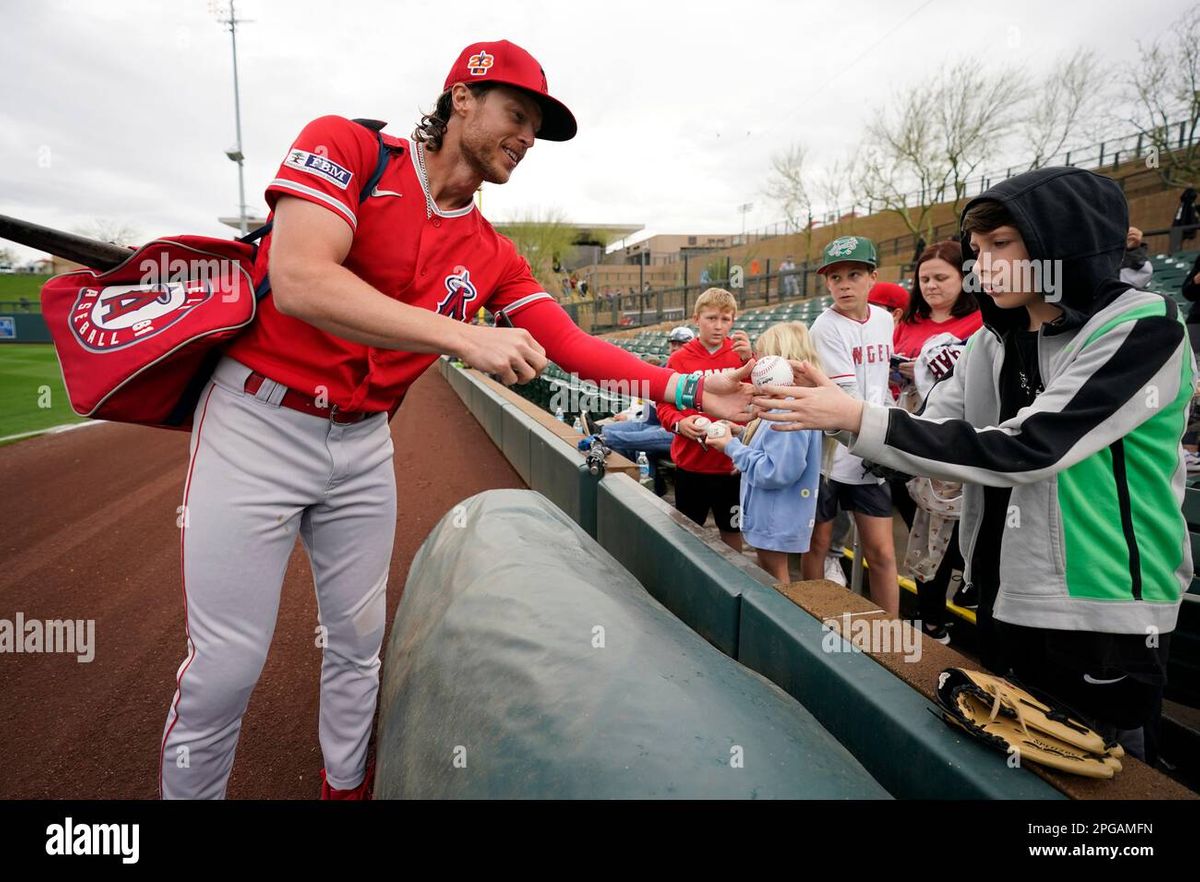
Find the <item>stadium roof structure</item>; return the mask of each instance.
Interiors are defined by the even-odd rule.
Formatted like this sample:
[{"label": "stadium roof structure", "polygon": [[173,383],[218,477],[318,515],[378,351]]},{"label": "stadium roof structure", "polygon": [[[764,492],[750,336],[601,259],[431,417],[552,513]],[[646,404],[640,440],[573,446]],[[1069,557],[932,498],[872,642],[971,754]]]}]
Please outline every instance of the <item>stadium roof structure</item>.
[{"label": "stadium roof structure", "polygon": [[[248,230],[252,230],[266,223],[266,217],[262,217],[255,215],[248,215],[246,221]],[[217,221],[240,231],[241,223],[241,218],[237,216],[231,217],[219,217]]]},{"label": "stadium roof structure", "polygon": [[[573,245],[597,245],[605,247],[609,244],[626,238],[644,229],[644,224],[594,224],[563,222],[554,225],[567,227],[576,231]],[[505,222],[494,222],[495,229],[504,235],[506,228],[516,226],[539,226],[542,222],[516,220]]]}]

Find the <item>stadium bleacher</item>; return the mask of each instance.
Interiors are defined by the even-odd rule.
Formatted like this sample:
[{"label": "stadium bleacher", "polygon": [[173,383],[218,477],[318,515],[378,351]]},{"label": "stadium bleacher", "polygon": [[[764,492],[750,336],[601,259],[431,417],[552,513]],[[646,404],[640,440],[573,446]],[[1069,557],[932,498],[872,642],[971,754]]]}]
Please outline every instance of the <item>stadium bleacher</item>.
[{"label": "stadium bleacher", "polygon": [[1178,252],[1173,255],[1157,254],[1150,257],[1153,267],[1153,275],[1148,286],[1150,290],[1172,298],[1186,312],[1191,306],[1182,296],[1181,288],[1200,251]]}]

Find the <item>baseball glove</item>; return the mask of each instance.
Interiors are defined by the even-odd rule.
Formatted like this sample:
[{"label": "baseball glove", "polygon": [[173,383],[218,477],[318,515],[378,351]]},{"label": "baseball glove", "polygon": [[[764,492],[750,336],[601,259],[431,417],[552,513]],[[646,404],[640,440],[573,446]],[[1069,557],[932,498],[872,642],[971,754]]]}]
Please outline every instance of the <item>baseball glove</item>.
[{"label": "baseball glove", "polygon": [[1049,704],[1006,680],[983,672],[951,668],[939,674],[937,695],[942,708],[942,718],[950,725],[960,728],[994,748],[1008,754],[1016,752],[1019,758],[1061,771],[1094,778],[1112,778],[1121,768],[1120,758],[1125,754],[1119,744],[1107,744],[1101,736],[1066,710]]}]

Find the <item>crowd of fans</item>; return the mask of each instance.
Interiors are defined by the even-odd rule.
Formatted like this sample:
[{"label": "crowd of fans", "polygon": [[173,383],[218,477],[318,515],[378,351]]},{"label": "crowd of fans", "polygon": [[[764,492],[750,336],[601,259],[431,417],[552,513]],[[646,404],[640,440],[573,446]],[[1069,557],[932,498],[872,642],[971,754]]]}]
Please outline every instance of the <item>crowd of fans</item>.
[{"label": "crowd of fans", "polygon": [[[912,576],[917,584],[917,620],[929,640],[951,642],[946,602],[976,611],[978,649],[984,666],[1054,695],[1137,755],[1154,761],[1169,640],[1191,573],[1188,534],[1179,507],[1195,439],[1184,434],[1194,390],[1194,355],[1172,303],[1144,290],[1153,270],[1119,191],[1087,172],[1044,170],[1017,177],[972,202],[963,216],[963,240],[934,242],[917,254],[911,289],[878,280],[876,247],[864,237],[841,237],[825,247],[818,269],[833,303],[811,325],[787,321],[767,328],[754,343],[734,328],[738,303],[729,291],[712,287],[699,296],[692,319],[699,331],[673,329],[668,367],[682,373],[734,370],[753,357],[782,356],[794,367],[794,386],[763,389],[759,418],[713,438],[704,413],[665,402],[642,404],[605,425],[586,424],[616,450],[674,463],[676,509],[703,526],[711,513],[722,539],[734,550],[749,542],[763,568],[780,582],[794,581],[791,554],[806,580],[826,577],[838,517],[853,518],[866,563],[871,597],[890,615],[900,615],[898,569]],[[982,266],[985,261],[1059,261],[1058,289],[1037,290]],[[1184,285],[1188,299],[1200,298],[1200,260]],[[907,547],[897,555],[895,513],[908,527]]]}]

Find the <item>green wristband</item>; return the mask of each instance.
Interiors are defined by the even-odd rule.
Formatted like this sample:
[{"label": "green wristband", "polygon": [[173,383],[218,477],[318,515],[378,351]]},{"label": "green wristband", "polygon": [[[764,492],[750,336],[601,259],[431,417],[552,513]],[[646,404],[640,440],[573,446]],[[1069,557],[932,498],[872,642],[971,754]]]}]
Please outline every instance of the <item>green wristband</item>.
[{"label": "green wristband", "polygon": [[702,373],[698,371],[685,378],[684,387],[681,396],[683,407],[687,409],[691,409],[695,407],[695,396]]}]

